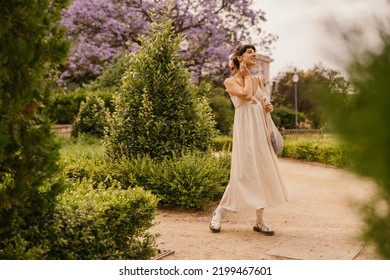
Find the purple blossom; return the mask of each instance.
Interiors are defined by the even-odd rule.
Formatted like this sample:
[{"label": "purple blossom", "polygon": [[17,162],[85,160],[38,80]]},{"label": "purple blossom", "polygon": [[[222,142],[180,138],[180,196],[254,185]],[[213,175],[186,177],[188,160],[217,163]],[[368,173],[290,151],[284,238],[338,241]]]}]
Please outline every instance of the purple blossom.
[{"label": "purple blossom", "polygon": [[[154,8],[158,11],[160,6],[167,4],[167,1],[117,0],[74,0],[72,4],[62,17],[62,24],[67,27],[68,35],[74,42],[67,69],[62,76],[64,80],[81,82],[90,80],[101,74],[103,67],[113,62],[115,57],[133,49],[139,42],[139,36],[147,32],[151,21],[150,8]],[[265,20],[263,11],[256,11],[251,8],[252,0],[223,0],[219,1],[199,0],[175,0],[175,11],[172,15],[175,20],[175,31],[184,35],[190,43],[189,50],[182,54],[184,59],[191,68],[193,77],[198,80],[206,73],[215,75],[222,74],[226,76],[230,69],[225,65],[228,56],[234,46],[239,42],[251,42],[251,38],[258,37],[262,35],[261,23]],[[262,40],[260,47],[266,49],[275,38],[271,36],[271,40]]]}]

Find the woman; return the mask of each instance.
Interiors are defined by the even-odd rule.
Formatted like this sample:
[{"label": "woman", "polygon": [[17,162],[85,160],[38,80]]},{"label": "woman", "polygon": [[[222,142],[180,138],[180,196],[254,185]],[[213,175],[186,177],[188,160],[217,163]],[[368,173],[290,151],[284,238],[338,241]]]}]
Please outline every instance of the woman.
[{"label": "woman", "polygon": [[264,208],[287,202],[289,198],[285,183],[279,167],[277,158],[267,138],[266,131],[266,114],[273,111],[273,107],[266,96],[260,77],[251,75],[250,71],[252,67],[256,65],[256,48],[251,45],[239,45],[230,57],[230,66],[233,72],[232,76],[226,79],[224,83],[234,105],[235,109],[233,132],[232,160],[231,164],[230,181],[221,200],[219,205],[215,211],[209,226],[211,231],[215,233],[220,232],[221,228],[220,222],[223,210],[237,211],[243,209],[252,209],[256,215],[256,220],[252,230],[268,235],[273,235],[274,231],[264,222]]}]

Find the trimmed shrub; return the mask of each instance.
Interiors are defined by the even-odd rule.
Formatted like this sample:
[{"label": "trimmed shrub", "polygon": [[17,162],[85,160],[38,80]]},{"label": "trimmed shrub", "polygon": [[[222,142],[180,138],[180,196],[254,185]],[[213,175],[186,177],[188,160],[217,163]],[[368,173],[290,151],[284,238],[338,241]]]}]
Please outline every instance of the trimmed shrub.
[{"label": "trimmed shrub", "polygon": [[105,106],[110,112],[114,112],[113,100],[113,96],[116,92],[112,89],[91,90],[87,89],[79,89],[74,91],[65,93],[58,93],[51,98],[51,102],[48,106],[48,113],[50,118],[54,123],[59,124],[72,124],[75,120],[80,109],[81,103],[86,101],[87,96],[95,96],[101,98],[104,102]]},{"label": "trimmed shrub", "polygon": [[72,136],[76,137],[82,133],[91,135],[100,138],[104,136],[105,129],[108,123],[109,113],[105,107],[104,100],[96,96],[87,96],[86,101],[81,101],[80,109],[76,119],[75,120],[72,127]]},{"label": "trimmed shrub", "polygon": [[199,210],[203,208],[222,194],[228,182],[230,169],[230,154],[226,153],[221,153],[217,156],[211,154],[196,152],[159,160],[152,159],[149,157],[142,157],[114,162],[104,159],[102,155],[102,147],[97,143],[84,150],[85,145],[77,144],[68,146],[74,146],[62,151],[63,165],[64,171],[67,177],[78,181],[87,180],[92,186],[97,187],[104,185],[108,188],[115,186],[123,188],[132,188],[136,186],[142,186],[145,190],[149,190],[160,199],[160,205],[174,207],[190,208]]},{"label": "trimmed shrub", "polygon": [[68,189],[60,196],[59,201],[54,213],[54,220],[53,229],[48,237],[51,245],[45,258],[66,260],[119,259],[145,260],[155,256],[157,252],[155,240],[155,235],[146,232],[153,224],[157,202],[156,197],[140,188],[124,190],[117,188],[93,187],[86,179]]},{"label": "trimmed shrub", "polygon": [[318,162],[326,164],[332,165],[340,167],[347,167],[349,163],[347,151],[338,141],[334,139],[313,137],[307,138],[303,138],[289,138],[285,139],[284,148],[281,154],[282,157],[289,157],[302,160],[314,162]]},{"label": "trimmed shrub", "polygon": [[153,160],[149,158],[144,158],[125,162],[118,168],[121,168],[121,174],[125,174],[129,181],[128,185],[141,185],[146,189],[157,195],[160,200],[160,205],[164,206],[188,208],[201,210],[211,202],[222,195],[229,179],[230,163],[230,155],[225,154],[218,157],[201,153],[192,153],[170,158],[166,158],[162,161]]},{"label": "trimmed shrub", "polygon": [[199,94],[203,96],[208,96],[210,101],[210,105],[215,120],[216,126],[219,132],[223,135],[231,135],[232,131],[234,115],[234,107],[229,95],[224,88],[220,87],[213,87],[212,83],[204,79],[199,85]]},{"label": "trimmed shrub", "polygon": [[217,136],[217,137],[213,139],[212,145],[214,150],[217,151],[231,151],[232,149],[232,142],[233,140],[231,136],[221,135],[222,136]]}]

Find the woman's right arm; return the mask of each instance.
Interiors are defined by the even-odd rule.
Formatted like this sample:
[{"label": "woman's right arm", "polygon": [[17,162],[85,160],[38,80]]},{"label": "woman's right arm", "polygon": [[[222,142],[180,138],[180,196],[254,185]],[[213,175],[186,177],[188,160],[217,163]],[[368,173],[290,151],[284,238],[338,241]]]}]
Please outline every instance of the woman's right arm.
[{"label": "woman's right arm", "polygon": [[246,101],[251,101],[253,96],[251,76],[249,75],[245,77],[244,82],[244,87],[240,86],[232,77],[225,80],[224,84],[226,88],[230,95],[235,96],[237,96]]}]

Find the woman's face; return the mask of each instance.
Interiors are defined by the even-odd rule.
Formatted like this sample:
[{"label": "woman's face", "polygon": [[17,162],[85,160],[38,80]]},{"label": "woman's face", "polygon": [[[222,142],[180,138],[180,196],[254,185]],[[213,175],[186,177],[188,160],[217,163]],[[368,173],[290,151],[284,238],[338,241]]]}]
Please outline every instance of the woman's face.
[{"label": "woman's face", "polygon": [[244,62],[247,66],[247,67],[251,67],[255,65],[256,65],[256,53],[252,48],[248,48],[245,53],[241,56],[239,57],[241,58],[240,63]]}]

